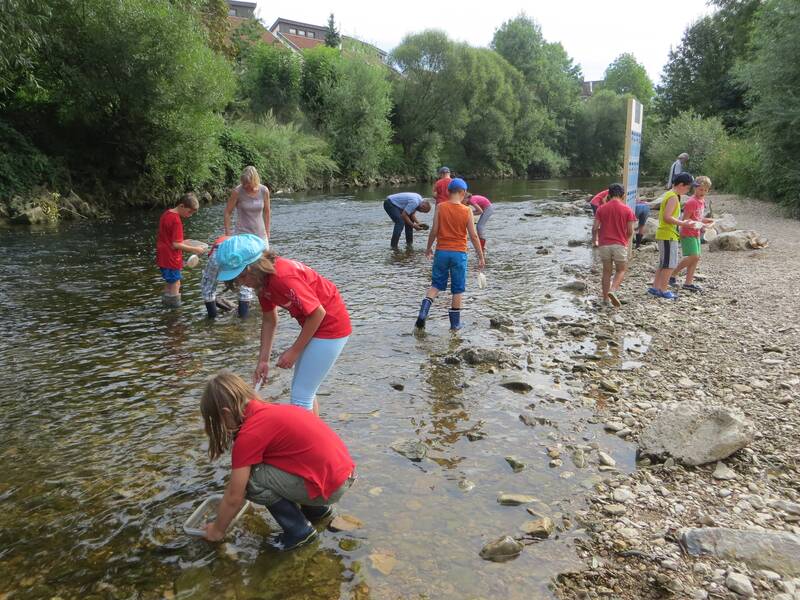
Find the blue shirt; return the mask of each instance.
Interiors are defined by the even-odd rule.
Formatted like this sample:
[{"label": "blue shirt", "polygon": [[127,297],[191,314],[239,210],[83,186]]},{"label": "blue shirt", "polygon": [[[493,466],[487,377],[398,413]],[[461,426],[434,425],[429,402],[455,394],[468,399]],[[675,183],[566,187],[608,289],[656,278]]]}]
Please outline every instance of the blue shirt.
[{"label": "blue shirt", "polygon": [[423,199],[420,194],[411,192],[403,192],[388,196],[387,199],[395,206],[410,216],[412,214],[417,210]]}]

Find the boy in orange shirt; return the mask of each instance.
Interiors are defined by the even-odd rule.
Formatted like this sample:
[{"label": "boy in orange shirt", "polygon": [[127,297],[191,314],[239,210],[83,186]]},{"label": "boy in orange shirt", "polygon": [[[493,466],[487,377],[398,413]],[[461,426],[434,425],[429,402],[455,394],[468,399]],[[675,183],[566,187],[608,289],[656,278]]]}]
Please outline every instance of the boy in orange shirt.
[{"label": "boy in orange shirt", "polygon": [[[461,329],[460,313],[462,306],[462,296],[466,286],[467,262],[467,238],[468,234],[479,260],[478,268],[482,270],[485,265],[484,254],[477,233],[470,209],[462,203],[468,187],[463,179],[457,178],[450,181],[448,188],[449,199],[437,207],[433,223],[429,235],[426,256],[433,259],[432,284],[426,296],[422,301],[416,325],[417,329],[424,329],[430,308],[438,293],[447,289],[448,278],[451,282],[452,304],[448,314],[452,332]],[[436,240],[436,253],[432,251]]]}]

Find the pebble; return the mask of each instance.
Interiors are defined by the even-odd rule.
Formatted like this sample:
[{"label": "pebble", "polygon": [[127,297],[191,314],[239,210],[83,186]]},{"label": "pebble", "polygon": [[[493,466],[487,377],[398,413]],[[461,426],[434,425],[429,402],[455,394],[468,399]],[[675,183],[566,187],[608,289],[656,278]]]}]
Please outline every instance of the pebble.
[{"label": "pebble", "polygon": [[731,480],[737,478],[737,473],[728,467],[721,461],[716,463],[715,469],[712,475],[713,478],[717,480]]},{"label": "pebble", "polygon": [[516,473],[521,471],[525,469],[526,464],[520,461],[517,457],[513,456],[506,456],[505,459],[506,461],[512,469],[512,471]]},{"label": "pebble", "polygon": [[529,495],[508,493],[501,493],[497,498],[497,502],[506,506],[514,506],[536,502],[539,500],[537,498]]},{"label": "pebble", "polygon": [[605,513],[611,516],[619,516],[625,514],[626,510],[627,510],[625,506],[621,504],[609,504],[605,506],[604,505],[603,509]]},{"label": "pebble", "polygon": [[598,458],[601,465],[613,467],[616,466],[616,461],[608,454],[602,451],[598,451]]},{"label": "pebble", "polygon": [[539,539],[546,539],[554,532],[555,526],[552,520],[547,517],[543,517],[543,518],[527,521],[520,526],[520,530],[528,536]]},{"label": "pebble", "polygon": [[623,504],[631,501],[635,499],[635,495],[630,489],[622,487],[615,490],[612,495],[615,501]]},{"label": "pebble", "polygon": [[328,526],[328,530],[335,532],[347,532],[359,529],[363,526],[363,522],[356,517],[345,514],[338,515],[332,520]]},{"label": "pebble", "polygon": [[728,589],[746,598],[754,597],[754,590],[750,579],[745,575],[737,573],[730,573],[725,580],[725,584]]}]

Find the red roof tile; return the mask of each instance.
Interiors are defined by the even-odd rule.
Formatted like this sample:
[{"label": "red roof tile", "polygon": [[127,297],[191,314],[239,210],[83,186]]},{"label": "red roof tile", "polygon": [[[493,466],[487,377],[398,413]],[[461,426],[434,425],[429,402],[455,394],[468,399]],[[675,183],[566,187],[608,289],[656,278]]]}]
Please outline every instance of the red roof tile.
[{"label": "red roof tile", "polygon": [[282,34],[284,37],[297,47],[301,49],[307,49],[315,47],[324,44],[324,40],[317,38],[309,38],[302,36],[287,34]]}]

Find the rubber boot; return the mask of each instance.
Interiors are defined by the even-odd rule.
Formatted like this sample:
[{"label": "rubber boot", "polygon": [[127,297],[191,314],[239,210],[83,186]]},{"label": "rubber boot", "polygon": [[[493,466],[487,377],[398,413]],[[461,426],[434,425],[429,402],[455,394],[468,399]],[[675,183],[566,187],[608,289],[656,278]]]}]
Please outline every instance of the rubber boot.
[{"label": "rubber boot", "polygon": [[330,505],[315,506],[305,505],[300,505],[301,512],[310,522],[314,523],[329,517],[333,514],[333,507]]},{"label": "rubber boot", "polygon": [[317,533],[301,511],[297,504],[283,498],[266,508],[284,531],[276,537],[274,545],[278,550],[288,551],[313,540]]},{"label": "rubber boot", "polygon": [[170,308],[177,308],[181,306],[181,294],[174,295],[162,294],[162,302],[165,307]]},{"label": "rubber boot", "polygon": [[456,331],[462,329],[461,318],[461,309],[453,309],[451,308],[448,312],[451,328],[450,326],[451,331]]},{"label": "rubber boot", "polygon": [[218,315],[218,313],[216,301],[209,302],[204,302],[207,310],[207,317],[210,319],[215,319]]},{"label": "rubber boot", "polygon": [[248,301],[244,301],[240,300],[238,304],[238,316],[243,319],[247,317],[249,310],[250,303]]},{"label": "rubber boot", "polygon": [[421,304],[417,320],[415,326],[419,329],[424,329],[426,320],[433,302],[432,298],[425,297],[421,303]]},{"label": "rubber boot", "polygon": [[642,234],[637,233],[635,236],[635,249],[639,249],[641,245],[643,236]]}]

